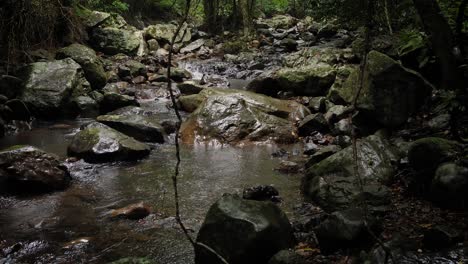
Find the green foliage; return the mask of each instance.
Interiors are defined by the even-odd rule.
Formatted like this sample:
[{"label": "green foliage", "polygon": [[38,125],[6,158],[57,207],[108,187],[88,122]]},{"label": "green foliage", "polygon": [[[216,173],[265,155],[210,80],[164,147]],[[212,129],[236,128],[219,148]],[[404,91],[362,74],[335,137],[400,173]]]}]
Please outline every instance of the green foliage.
[{"label": "green foliage", "polygon": [[[439,5],[447,20],[450,26],[454,29],[455,29],[456,25],[456,20],[458,13],[459,6],[462,1],[460,0],[452,1],[454,0],[438,0]],[[468,29],[468,21],[466,18],[462,26],[462,31],[466,32]],[[465,17],[468,16],[468,10],[465,10]]]},{"label": "green foliage", "polygon": [[126,3],[121,0],[87,0],[82,4],[87,7],[91,9],[96,10],[108,12],[122,13],[128,10],[130,5]]},{"label": "green foliage", "polygon": [[279,13],[283,13],[286,12],[290,4],[288,0],[260,0],[258,4],[259,9],[266,15],[269,16]]},{"label": "green foliage", "polygon": [[415,56],[418,64],[418,68],[422,68],[428,64],[432,60],[431,53],[428,47],[430,47],[428,38],[425,33],[418,31],[414,29],[408,29],[406,30],[402,30],[399,34],[398,52],[401,57],[407,56],[411,54],[416,54]]}]

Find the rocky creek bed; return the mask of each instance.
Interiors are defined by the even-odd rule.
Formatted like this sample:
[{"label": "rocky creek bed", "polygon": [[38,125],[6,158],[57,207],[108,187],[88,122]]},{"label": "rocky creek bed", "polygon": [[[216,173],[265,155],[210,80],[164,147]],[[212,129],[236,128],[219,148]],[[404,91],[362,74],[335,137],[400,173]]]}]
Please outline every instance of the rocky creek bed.
[{"label": "rocky creek bed", "polygon": [[[362,95],[357,102],[358,114],[350,117],[359,61],[359,33],[337,28],[333,23],[278,16],[256,21],[258,39],[243,43],[227,32],[222,40],[185,25],[183,30],[190,33],[179,37],[175,64],[170,77],[184,121],[181,128],[182,150],[182,169],[180,179],[181,214],[192,236],[214,248],[234,263],[385,263],[389,251],[394,263],[466,263],[468,164],[466,146],[447,137],[450,116],[444,100],[448,95],[435,89],[424,77],[394,59],[390,41],[381,40],[369,54]],[[73,44],[58,51],[53,55],[34,52],[37,61],[19,69],[14,76],[2,75],[0,90],[0,133],[5,135],[0,142],[0,263],[112,263],[218,263],[201,248],[192,249],[176,223],[171,178],[175,163],[174,135],[176,120],[166,87],[167,43],[174,33],[175,24],[152,25],[142,30],[130,26],[119,16],[90,11],[86,26],[90,32],[89,46]],[[362,180],[355,177],[351,132],[351,125],[358,127],[358,170]]]}]

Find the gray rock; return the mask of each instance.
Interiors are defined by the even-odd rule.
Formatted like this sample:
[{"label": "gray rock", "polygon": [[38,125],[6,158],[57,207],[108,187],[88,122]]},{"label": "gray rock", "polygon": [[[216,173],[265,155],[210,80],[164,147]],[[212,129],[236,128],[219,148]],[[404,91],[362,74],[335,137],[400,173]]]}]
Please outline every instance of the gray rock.
[{"label": "gray rock", "polygon": [[[0,181],[5,181],[14,186],[16,191],[23,192],[39,192],[59,190],[66,188],[69,184],[71,179],[67,168],[59,161],[58,157],[54,156],[34,147],[28,146],[14,146],[0,151]],[[12,189],[8,188],[9,192]]]},{"label": "gray rock", "polygon": [[321,113],[315,113],[317,114],[312,114],[304,118],[301,122],[298,127],[298,131],[299,135],[303,137],[308,136],[317,131],[321,133],[325,133],[329,131],[329,127],[327,122],[323,114]]},{"label": "gray rock", "polygon": [[288,51],[296,51],[298,46],[298,42],[290,38],[286,38],[282,40],[281,39],[280,46],[285,48]]},{"label": "gray rock", "polygon": [[86,93],[89,89],[89,84],[84,77],[83,71],[80,65],[68,57],[67,59],[48,62],[37,62],[29,65],[23,70],[24,80],[24,89],[20,98],[29,108],[34,115],[39,117],[48,119],[62,117],[75,113],[70,113],[72,108],[71,100],[75,97]]},{"label": "gray rock", "polygon": [[99,104],[95,100],[88,96],[81,96],[74,98],[73,103],[74,103],[77,110],[81,117],[88,118],[94,117],[98,116],[100,111],[99,108]]},{"label": "gray rock", "polygon": [[185,82],[177,84],[177,88],[179,89],[182,94],[189,95],[196,94],[200,93],[203,89],[208,88],[206,87],[201,85],[194,81],[185,81]]},{"label": "gray rock", "polygon": [[201,48],[205,43],[205,39],[199,39],[191,43],[185,47],[180,50],[180,53],[188,53],[193,52]]},{"label": "gray rock", "polygon": [[304,195],[313,200],[326,210],[331,211],[343,209],[361,199],[363,195],[368,199],[369,203],[376,205],[385,205],[388,201],[389,190],[383,185],[390,181],[394,175],[395,171],[392,163],[399,159],[398,154],[386,140],[376,135],[372,135],[359,141],[357,145],[359,158],[358,169],[361,179],[364,184],[364,194],[362,194],[357,179],[354,174],[354,166],[353,151],[352,147],[348,147],[329,157],[307,168],[305,177],[303,181]]},{"label": "gray rock", "polygon": [[97,121],[102,123],[122,133],[132,137],[138,140],[146,142],[151,142],[164,143],[164,128],[160,125],[159,121],[151,117],[139,115],[105,115],[97,117]]},{"label": "gray rock", "polygon": [[320,149],[314,153],[313,154],[309,159],[306,164],[305,167],[308,168],[321,161],[331,156],[340,151],[341,151],[341,147],[336,145],[329,145]]},{"label": "gray rock", "polygon": [[277,201],[279,198],[279,194],[278,190],[274,187],[270,185],[259,185],[254,187],[246,188],[244,189],[242,198],[247,200],[266,201]]},{"label": "gray rock", "polygon": [[143,158],[150,154],[150,147],[103,124],[97,123],[91,123],[74,136],[68,148],[68,154],[73,157],[82,158],[87,162],[94,163],[120,161],[131,161]]},{"label": "gray rock", "polygon": [[[160,41],[161,45],[166,44],[171,42],[176,32],[177,26],[173,24],[158,24],[156,25],[151,25],[144,29],[146,37],[150,39],[155,39]],[[189,28],[187,23],[184,23],[179,34],[176,39],[176,43],[186,43],[190,41],[192,36],[191,35],[191,29]]]},{"label": "gray rock", "polygon": [[434,200],[442,203],[448,206],[453,207],[459,207],[463,205],[468,199],[468,168],[460,166],[456,164],[452,163],[445,163],[438,167],[432,180],[431,193],[430,197]]},{"label": "gray rock", "polygon": [[[292,228],[287,217],[277,206],[270,202],[244,200],[239,197],[231,195],[225,195],[213,205],[208,212],[204,222],[197,236],[197,242],[205,244],[213,249],[231,264],[258,263],[266,263],[274,254],[280,250],[289,248],[294,245],[294,237],[292,232]],[[204,248],[197,246],[195,249],[195,263],[222,263]]]},{"label": "gray rock", "polygon": [[284,91],[290,91],[297,95],[312,96],[322,96],[327,94],[329,88],[331,87],[335,80],[336,72],[333,67],[326,64],[316,64],[318,65],[295,68],[284,68],[278,71],[275,75],[281,90]]},{"label": "gray rock", "polygon": [[107,113],[118,109],[127,106],[139,106],[139,104],[135,98],[131,96],[119,94],[119,93],[106,92],[103,96],[103,98],[100,105],[100,109],[101,113]]},{"label": "gray rock", "polygon": [[111,27],[106,27],[102,28],[95,28],[91,35],[91,42],[94,47],[99,50],[105,53],[110,55],[114,55],[120,53],[131,55],[136,55],[140,47],[142,38],[141,34],[137,31],[132,31],[128,29],[123,29]]},{"label": "gray rock", "polygon": [[107,76],[102,63],[97,56],[95,51],[88,47],[80,44],[73,44],[69,46],[61,49],[57,52],[56,57],[58,59],[72,58],[75,61],[83,68],[84,72],[86,78],[94,89],[99,89],[105,86],[107,80]]},{"label": "gray rock", "polygon": [[298,254],[292,250],[282,250],[277,253],[269,260],[268,264],[305,264],[309,263],[304,256],[302,256]]}]

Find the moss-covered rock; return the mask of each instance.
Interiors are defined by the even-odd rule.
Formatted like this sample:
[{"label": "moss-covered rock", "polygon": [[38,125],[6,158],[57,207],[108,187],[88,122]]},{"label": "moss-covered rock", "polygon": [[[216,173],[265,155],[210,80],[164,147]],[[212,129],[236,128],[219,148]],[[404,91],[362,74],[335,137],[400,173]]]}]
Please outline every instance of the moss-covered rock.
[{"label": "moss-covered rock", "polygon": [[73,44],[59,50],[56,55],[57,59],[71,58],[79,64],[80,64],[84,71],[86,79],[87,79],[94,89],[99,89],[105,86],[107,80],[107,76],[102,63],[97,56],[95,51],[88,47],[80,44]]},{"label": "moss-covered rock", "polygon": [[431,193],[430,197],[434,200],[451,207],[459,207],[463,205],[468,199],[468,168],[458,165],[454,163],[446,163],[439,166],[436,171],[433,180],[432,179]]},{"label": "moss-covered rock", "polygon": [[[377,122],[388,127],[396,127],[405,123],[412,113],[419,109],[419,108],[431,94],[432,86],[418,73],[404,67],[396,61],[385,55],[376,51],[371,51],[368,56],[367,68],[365,70],[364,82],[358,102],[358,108],[371,114]],[[354,70],[344,84],[333,92],[338,96],[348,103],[352,102],[359,87],[359,70]]]},{"label": "moss-covered rock", "polygon": [[[173,24],[158,24],[154,25],[147,26],[144,31],[147,39],[156,39],[162,45],[170,43],[175,34],[177,29],[177,25]],[[192,37],[191,33],[191,29],[189,27],[187,23],[184,23],[179,34],[176,39],[176,43],[186,43],[190,41]]]},{"label": "moss-covered rock", "polygon": [[160,125],[158,120],[150,117],[139,115],[105,115],[97,117],[97,121],[109,126],[109,127],[113,128],[122,133],[141,141],[163,143],[164,141],[164,128]]},{"label": "moss-covered rock", "polygon": [[[197,236],[197,242],[205,244],[214,250],[224,258],[227,262],[232,264],[255,263],[266,263],[274,254],[280,250],[289,248],[294,245],[294,239],[292,228],[286,215],[277,206],[270,202],[265,202],[248,200],[244,200],[237,196],[231,195],[225,195],[213,205],[212,205],[206,216],[205,220]],[[222,263],[213,254],[202,247],[198,246],[195,249],[195,263],[203,264],[208,263]]]},{"label": "moss-covered rock", "polygon": [[150,154],[150,147],[103,124],[99,123],[91,123],[74,136],[68,148],[68,155],[75,157],[82,158],[86,161],[92,163],[133,160],[138,160]]},{"label": "moss-covered rock", "polygon": [[361,193],[358,181],[354,174],[354,164],[353,151],[352,147],[348,147],[314,165],[310,164],[306,171],[306,174],[303,180],[303,187],[305,196],[313,200],[326,209],[332,211],[344,209],[353,203],[362,198],[362,195],[366,196],[371,204],[381,205],[387,201],[388,195],[388,190],[384,185],[391,180],[395,172],[391,162],[398,159],[398,153],[390,145],[386,140],[376,135],[373,135],[359,141],[357,146],[359,161],[358,165],[360,177],[363,181],[364,185],[364,194]]},{"label": "moss-covered rock", "polygon": [[46,62],[39,62],[33,63],[25,67],[22,71],[24,78],[24,87],[20,99],[27,104],[34,115],[39,117],[48,119],[62,117],[74,114],[71,109],[73,109],[72,100],[73,98],[84,94],[90,90],[89,84],[84,77],[83,70],[74,60],[67,58],[68,59]]},{"label": "moss-covered rock", "polygon": [[61,162],[56,156],[47,153],[41,150],[31,146],[14,146],[0,151],[0,182],[4,181],[8,184],[14,184],[8,188],[8,192],[13,190],[23,192],[31,191],[36,192],[59,190],[66,188],[69,185],[71,178],[67,168]]},{"label": "moss-covered rock", "polygon": [[319,64],[319,65],[296,68],[283,68],[276,73],[276,78],[280,87],[279,90],[286,91],[290,91],[297,95],[314,96],[322,96],[327,94],[329,88],[331,87],[335,80],[336,72],[330,65],[324,64]]},{"label": "moss-covered rock", "polygon": [[99,50],[105,53],[110,55],[114,55],[120,53],[131,55],[135,55],[137,54],[143,39],[141,32],[128,29],[124,29],[112,27],[100,27],[94,29],[91,35],[91,42],[94,47]]},{"label": "moss-covered rock", "polygon": [[461,150],[461,146],[456,142],[441,138],[433,137],[429,137],[416,140],[410,146],[408,152],[408,159],[410,164],[420,175],[425,177],[428,179],[432,178],[434,172],[441,163],[449,161],[455,158],[455,157]]}]

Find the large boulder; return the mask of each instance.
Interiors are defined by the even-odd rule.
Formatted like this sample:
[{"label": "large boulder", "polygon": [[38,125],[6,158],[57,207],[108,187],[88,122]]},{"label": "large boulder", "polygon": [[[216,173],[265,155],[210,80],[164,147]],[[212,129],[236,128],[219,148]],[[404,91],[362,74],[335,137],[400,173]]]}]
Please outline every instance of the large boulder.
[{"label": "large boulder", "polygon": [[92,118],[98,116],[100,112],[99,107],[99,103],[94,99],[88,96],[79,96],[73,99],[74,106],[77,112],[79,113],[80,117],[87,118]]},{"label": "large boulder", "polygon": [[187,142],[193,142],[197,135],[204,137],[218,139],[230,143],[236,143],[242,141],[263,141],[272,140],[278,142],[293,142],[296,138],[296,132],[293,123],[303,118],[310,112],[306,107],[293,101],[281,100],[245,91],[230,89],[206,89],[196,96],[203,102],[182,125],[181,130],[182,139]]},{"label": "large boulder", "polygon": [[147,142],[151,142],[164,143],[164,128],[160,125],[158,121],[153,118],[147,116],[137,115],[105,115],[97,117],[97,121],[109,126],[110,127],[115,129],[120,132],[139,140]]},{"label": "large boulder", "polygon": [[68,152],[70,156],[81,158],[88,162],[93,163],[119,161],[127,161],[138,160],[150,154],[150,147],[103,124],[99,123],[91,123],[74,136],[68,148]]},{"label": "large boulder", "polygon": [[110,27],[100,27],[94,29],[92,33],[91,42],[95,48],[105,53],[110,55],[114,55],[120,53],[131,55],[137,55],[138,52],[143,39],[141,32],[130,29]]},{"label": "large boulder", "polygon": [[81,95],[89,91],[89,84],[84,77],[83,70],[80,65],[70,58],[66,58],[68,59],[46,62],[38,62],[30,64],[23,69],[24,83],[24,87],[20,99],[27,104],[34,115],[39,117],[48,119],[62,117],[67,115],[71,115],[72,104],[71,102],[74,97]]},{"label": "large boulder", "polygon": [[315,164],[308,164],[303,182],[303,188],[305,196],[317,202],[320,206],[329,211],[344,209],[363,198],[367,198],[370,204],[378,206],[386,204],[389,194],[388,189],[384,186],[391,180],[394,175],[395,171],[392,165],[392,161],[398,161],[398,154],[386,140],[377,135],[373,135],[358,141],[357,147],[358,151],[358,167],[359,175],[363,183],[364,193],[361,193],[361,189],[359,185],[359,180],[354,174],[354,165],[353,150],[351,146]]},{"label": "large boulder", "polygon": [[56,57],[58,59],[71,58],[79,64],[80,64],[84,71],[86,79],[87,79],[94,89],[99,89],[105,86],[107,80],[107,76],[102,63],[97,56],[95,51],[88,47],[80,44],[73,44],[69,46],[64,48],[63,48],[57,52]]},{"label": "large boulder", "polygon": [[101,113],[107,113],[118,109],[123,107],[130,106],[138,106],[140,105],[136,99],[132,96],[122,94],[115,92],[105,92],[102,99],[100,103],[100,109]]},{"label": "large boulder", "polygon": [[[270,258],[278,251],[292,247],[294,244],[294,238],[291,226],[287,217],[277,206],[270,202],[265,202],[248,200],[244,200],[237,196],[231,195],[225,195],[213,205],[212,205],[198,234],[197,241],[211,248],[221,256],[229,263],[233,264],[254,263],[267,263]],[[195,263],[206,264],[222,263],[216,256],[201,246],[195,247]]]},{"label": "large boulder", "polygon": [[[368,56],[368,62],[365,71],[364,83],[358,101],[358,108],[363,111],[369,113],[379,124],[389,127],[396,127],[404,124],[407,120],[425,101],[431,95],[432,87],[421,75],[414,71],[406,68],[396,61],[389,57],[376,51],[371,51]],[[354,70],[344,84],[335,91],[335,96],[348,103],[352,103],[359,85],[359,70]]]},{"label": "large boulder", "polygon": [[[156,39],[162,44],[167,44],[171,42],[175,34],[177,29],[177,25],[173,24],[158,24],[154,25],[147,26],[144,31],[147,38],[152,39]],[[186,43],[190,41],[192,37],[191,33],[191,29],[189,28],[187,23],[184,23],[176,39],[176,43]]]},{"label": "large boulder", "polygon": [[10,148],[0,151],[0,182],[4,181],[8,184],[12,184],[20,191],[26,191],[41,192],[46,191],[61,190],[65,188],[69,185],[71,179],[67,168],[59,161],[58,157],[54,156],[32,146],[15,146]]},{"label": "large boulder", "polygon": [[295,95],[316,96],[321,96],[326,94],[334,82],[336,75],[334,68],[326,64],[317,64],[319,65],[296,68],[283,68],[276,73],[276,77],[281,91],[292,91]]}]

